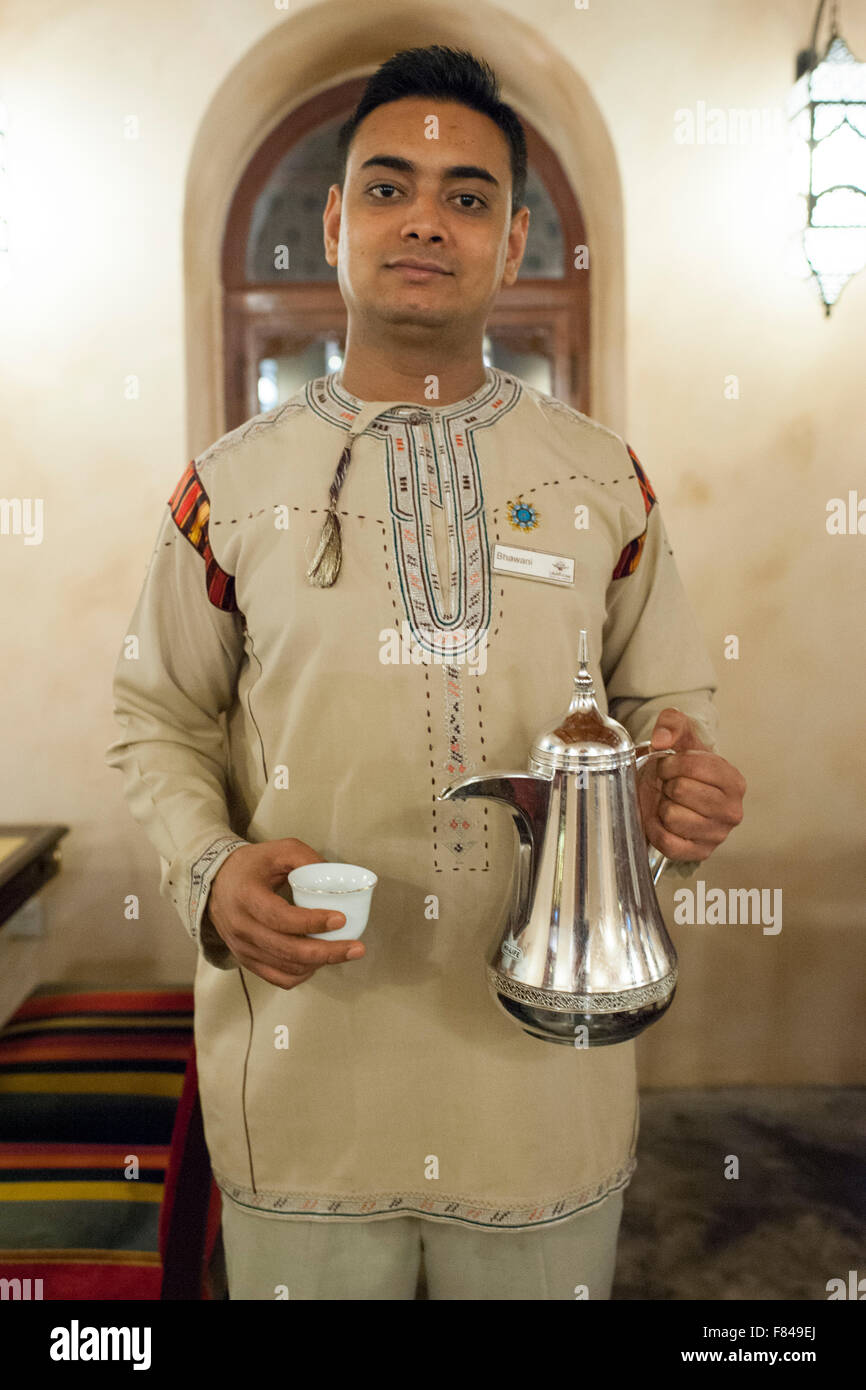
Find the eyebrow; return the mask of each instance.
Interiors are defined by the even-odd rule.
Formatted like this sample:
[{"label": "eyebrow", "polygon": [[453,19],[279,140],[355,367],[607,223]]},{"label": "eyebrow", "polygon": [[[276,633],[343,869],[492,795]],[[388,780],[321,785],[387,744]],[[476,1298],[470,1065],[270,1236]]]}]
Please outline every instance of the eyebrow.
[{"label": "eyebrow", "polygon": [[[443,179],[479,179],[499,188],[499,182],[488,170],[480,166],[470,165],[455,165],[445,169],[442,175]],[[365,160],[360,167],[364,170],[370,166],[381,166],[413,175],[417,170],[417,165],[402,157],[380,154]]]}]

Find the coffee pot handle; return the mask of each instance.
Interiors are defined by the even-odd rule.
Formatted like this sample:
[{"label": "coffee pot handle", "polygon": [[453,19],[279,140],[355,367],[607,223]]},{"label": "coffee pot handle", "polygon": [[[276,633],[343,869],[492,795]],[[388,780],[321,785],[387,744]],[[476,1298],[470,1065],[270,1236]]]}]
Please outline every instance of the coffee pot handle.
[{"label": "coffee pot handle", "polygon": [[[651,741],[645,741],[635,746],[636,762],[636,771],[652,759],[672,754],[677,750],[671,749],[652,749]],[[665,855],[653,846],[647,844],[650,870],[652,882],[655,887],[669,861]]]}]

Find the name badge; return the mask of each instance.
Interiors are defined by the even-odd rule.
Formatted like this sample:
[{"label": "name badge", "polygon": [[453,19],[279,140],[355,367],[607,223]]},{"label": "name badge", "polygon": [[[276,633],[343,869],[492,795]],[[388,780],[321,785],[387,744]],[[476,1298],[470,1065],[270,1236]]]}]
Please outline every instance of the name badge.
[{"label": "name badge", "polygon": [[574,559],[530,549],[501,544],[495,544],[492,570],[553,583],[569,585],[574,583]]}]

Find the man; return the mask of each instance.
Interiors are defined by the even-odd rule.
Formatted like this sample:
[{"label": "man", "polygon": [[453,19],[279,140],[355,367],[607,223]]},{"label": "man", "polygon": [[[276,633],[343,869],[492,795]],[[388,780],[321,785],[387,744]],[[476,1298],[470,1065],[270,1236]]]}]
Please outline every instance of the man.
[{"label": "man", "polygon": [[[468,54],[435,48],[398,53],[375,74],[344,132],[345,179],[331,188],[323,219],[327,262],[337,266],[349,324],[343,368],[219,440],[189,465],[170,498],[131,627],[138,657],[118,660],[114,698],[123,733],[106,755],[124,773],[127,801],[162,856],[162,886],[197,945],[195,1031],[205,1133],[223,1204],[223,1233],[231,1298],[412,1299],[422,1250],[431,1299],[609,1298],[624,1189],[634,1171],[638,1116],[633,1042],[585,1050],[546,1045],[518,1030],[496,1007],[485,986],[484,961],[510,888],[514,848],[511,819],[486,803],[439,802],[437,793],[462,774],[524,765],[534,735],[569,704],[580,628],[587,628],[598,699],[633,735],[677,750],[641,778],[641,814],[650,841],[689,874],[742,818],[743,778],[715,750],[714,674],[674,566],[654,492],[630,446],[608,429],[482,361],[483,329],[500,286],[516,280],[528,232],[524,133],[489,70]],[[285,879],[294,867],[324,859],[362,865],[379,875],[363,943],[311,938],[345,916],[293,907]],[[509,573],[493,564],[497,542],[566,559],[565,583]]]}]

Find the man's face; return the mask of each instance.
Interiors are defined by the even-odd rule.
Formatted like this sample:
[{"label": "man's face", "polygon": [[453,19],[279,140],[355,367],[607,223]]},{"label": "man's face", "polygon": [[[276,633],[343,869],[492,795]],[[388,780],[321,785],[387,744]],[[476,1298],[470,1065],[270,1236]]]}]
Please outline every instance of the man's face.
[{"label": "man's face", "polygon": [[[529,220],[527,207],[511,217],[511,172],[508,138],[488,116],[457,103],[410,97],[377,107],[360,123],[350,148],[343,190],[332,184],[323,218],[327,263],[337,266],[339,284],[350,320],[363,319],[365,335],[422,343],[426,340],[478,341],[500,287],[514,283],[524,252]],[[394,265],[406,257],[439,266],[439,272],[417,272]],[[438,138],[426,138],[431,116],[438,119]]]}]

